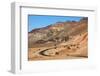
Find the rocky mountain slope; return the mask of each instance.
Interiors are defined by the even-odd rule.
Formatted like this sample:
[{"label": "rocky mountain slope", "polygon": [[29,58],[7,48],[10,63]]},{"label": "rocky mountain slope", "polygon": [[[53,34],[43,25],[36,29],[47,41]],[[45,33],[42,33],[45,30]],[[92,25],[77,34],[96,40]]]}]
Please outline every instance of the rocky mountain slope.
[{"label": "rocky mountain slope", "polygon": [[34,29],[30,32],[28,34],[28,59],[31,60],[41,60],[60,59],[64,59],[81,58],[87,58],[88,56],[88,20],[87,18],[83,18],[78,22],[73,21],[69,22],[58,22],[54,24],[50,25],[47,26],[42,28]]},{"label": "rocky mountain slope", "polygon": [[50,25],[47,26],[42,28],[34,29],[30,32],[28,34],[28,39],[29,47],[33,47],[35,45],[33,44],[37,44],[52,43],[59,43],[63,42],[68,41],[71,37],[76,35],[79,34],[81,35],[82,33],[87,32],[87,26],[88,22],[87,24],[87,18],[84,18],[82,19],[78,22],[73,21],[71,22],[58,22],[54,24]]}]

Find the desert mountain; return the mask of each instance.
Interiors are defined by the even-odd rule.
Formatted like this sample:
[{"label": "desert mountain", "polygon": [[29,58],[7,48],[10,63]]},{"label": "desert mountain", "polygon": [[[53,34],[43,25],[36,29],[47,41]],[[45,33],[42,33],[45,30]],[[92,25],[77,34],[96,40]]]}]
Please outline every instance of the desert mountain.
[{"label": "desert mountain", "polygon": [[65,42],[72,38],[73,36],[80,35],[83,33],[87,32],[88,27],[87,24],[88,26],[87,18],[82,18],[81,20],[77,22],[75,21],[70,21],[62,22],[58,22],[54,24],[48,25],[48,26],[36,29],[34,29],[28,33],[28,37],[29,41],[28,39],[29,43],[28,41],[29,44],[29,47],[33,47],[35,43],[36,44],[51,43],[58,43]]},{"label": "desert mountain", "polygon": [[31,60],[39,60],[54,59],[75,58],[87,58],[88,56],[88,18],[84,18],[86,17],[83,18],[79,21],[73,21],[59,22],[49,25],[48,25],[45,27],[34,29],[28,33],[28,59]]}]

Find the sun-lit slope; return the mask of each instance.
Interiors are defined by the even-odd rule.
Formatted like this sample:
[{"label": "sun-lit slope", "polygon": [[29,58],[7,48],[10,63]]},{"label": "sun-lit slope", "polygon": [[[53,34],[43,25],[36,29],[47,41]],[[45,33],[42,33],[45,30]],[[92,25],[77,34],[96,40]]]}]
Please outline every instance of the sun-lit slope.
[{"label": "sun-lit slope", "polygon": [[42,60],[49,59],[64,59],[75,58],[79,58],[83,57],[87,58],[88,56],[88,49],[87,45],[89,44],[87,44],[88,38],[88,33],[87,32],[80,35],[74,36],[72,36],[74,37],[70,40],[66,42],[63,42],[55,46],[48,47],[46,46],[33,48],[29,48],[29,55],[28,56],[29,60],[39,60],[44,59]]},{"label": "sun-lit slope", "polygon": [[[78,36],[73,37],[72,41],[69,42],[69,44],[76,45],[73,47],[76,47],[72,50],[73,51],[69,53],[69,55],[74,56],[82,56],[87,57],[88,55],[88,33],[87,32],[80,35],[76,35]],[[75,50],[76,48],[76,52]]]},{"label": "sun-lit slope", "polygon": [[73,21],[71,22],[58,22],[54,24],[50,25],[49,25],[46,27],[35,29],[34,29],[30,32],[28,34],[28,54],[29,54],[28,56],[29,60],[39,60],[44,59],[42,60],[49,59],[57,59],[64,58],[62,59],[67,58],[72,58],[76,57],[75,58],[79,57],[80,59],[80,57],[84,58],[85,56],[87,59],[88,55],[88,22],[87,18],[84,18],[82,19],[78,22]]},{"label": "sun-lit slope", "polygon": [[88,19],[84,18],[78,22],[73,22],[75,21],[71,22],[58,22],[54,24],[50,25],[49,25],[46,27],[35,29],[34,29],[30,32],[28,33],[28,37],[29,47],[31,47],[35,44],[34,43],[36,44],[37,43],[43,43],[52,42],[50,43],[55,42],[69,41],[68,40],[70,35],[71,36],[72,36],[83,33],[87,31],[87,20]]}]

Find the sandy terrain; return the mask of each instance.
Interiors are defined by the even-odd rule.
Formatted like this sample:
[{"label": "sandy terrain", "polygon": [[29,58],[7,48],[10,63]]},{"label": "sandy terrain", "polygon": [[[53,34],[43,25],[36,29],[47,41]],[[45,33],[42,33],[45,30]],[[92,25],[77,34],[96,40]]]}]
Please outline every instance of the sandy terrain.
[{"label": "sandy terrain", "polygon": [[69,41],[60,43],[55,45],[55,44],[52,43],[52,46],[50,43],[42,44],[42,46],[39,45],[39,43],[36,47],[30,48],[28,48],[28,59],[31,60],[43,60],[58,59],[70,59],[83,58],[87,58],[88,56],[88,49],[87,45],[89,44],[87,44],[88,38],[88,33],[86,32],[80,35],[78,35],[71,37],[71,39]]}]

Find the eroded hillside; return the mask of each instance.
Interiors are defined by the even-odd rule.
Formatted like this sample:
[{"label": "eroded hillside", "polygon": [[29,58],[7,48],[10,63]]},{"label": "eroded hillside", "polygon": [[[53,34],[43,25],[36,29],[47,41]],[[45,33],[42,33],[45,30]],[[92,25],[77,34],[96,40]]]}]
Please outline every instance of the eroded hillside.
[{"label": "eroded hillside", "polygon": [[75,58],[79,58],[77,57],[81,58],[88,57],[88,46],[87,48],[88,42],[87,44],[88,40],[88,19],[86,18],[81,19],[79,22],[72,21],[70,22],[58,22],[54,24],[50,25],[49,25],[46,27],[35,29],[34,29],[30,32],[28,34],[28,48],[29,46],[28,50],[29,54],[28,52],[28,59],[31,60],[39,60],[43,59],[41,60],[52,59],[58,59]]}]

